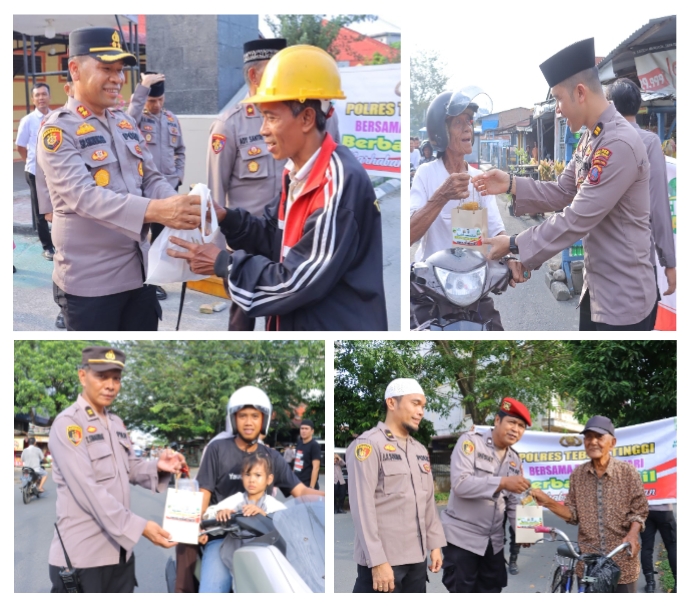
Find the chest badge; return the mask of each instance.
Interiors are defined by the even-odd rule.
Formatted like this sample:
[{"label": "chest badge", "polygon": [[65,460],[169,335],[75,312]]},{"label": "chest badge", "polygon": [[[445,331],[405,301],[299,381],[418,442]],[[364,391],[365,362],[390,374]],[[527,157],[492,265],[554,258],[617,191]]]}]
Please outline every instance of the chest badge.
[{"label": "chest badge", "polygon": [[226,136],[218,134],[213,134],[211,141],[211,146],[215,154],[219,154],[224,148],[226,143]]},{"label": "chest badge", "polygon": [[77,113],[79,113],[82,117],[86,118],[92,115],[90,111],[85,107],[83,105],[79,105],[76,109]]},{"label": "chest badge", "polygon": [[83,437],[83,432],[81,427],[77,425],[69,425],[66,429],[68,439],[74,446],[78,446],[81,442]]},{"label": "chest badge", "polygon": [[104,187],[108,185],[110,181],[110,176],[109,172],[105,169],[99,169],[94,176],[95,183],[99,186]]},{"label": "chest badge", "polygon": [[396,447],[392,445],[388,444],[387,443],[384,447],[384,450],[392,452],[394,452],[396,451]]},{"label": "chest badge", "polygon": [[144,138],[147,142],[151,142],[152,140],[152,135],[149,133],[147,133]]},{"label": "chest badge", "polygon": [[171,115],[167,113],[165,114],[168,121],[168,122],[173,123],[175,122],[175,120],[172,115]]},{"label": "chest badge", "polygon": [[90,124],[86,123],[82,123],[78,128],[76,132],[77,137],[78,136],[83,135],[91,132],[95,132],[96,129]]},{"label": "chest badge", "polygon": [[146,131],[150,132],[154,130],[153,126],[149,125],[142,125],[141,128],[142,131]]},{"label": "chest badge", "polygon": [[91,155],[92,160],[98,161],[102,161],[106,159],[108,157],[108,153],[104,150],[97,150]]},{"label": "chest badge", "polygon": [[422,467],[423,469],[426,473],[430,473],[431,469],[429,464],[428,463],[424,463]]},{"label": "chest badge", "polygon": [[175,145],[177,144],[177,137],[175,136],[173,136],[171,140],[172,144]]},{"label": "chest badge", "polygon": [[171,128],[169,128],[169,132],[173,135],[178,135],[179,133],[178,129],[175,127]]},{"label": "chest badge", "polygon": [[248,104],[246,105],[245,106],[245,112],[247,117],[253,117],[256,115],[256,111],[253,105],[252,104]]},{"label": "chest badge", "polygon": [[515,461],[510,461],[509,465],[512,467],[516,467],[517,465]]},{"label": "chest badge", "polygon": [[61,145],[63,140],[63,134],[61,129],[57,127],[50,127],[43,130],[42,143],[46,151],[53,153],[57,151]]},{"label": "chest badge", "polygon": [[357,460],[362,462],[367,459],[370,455],[372,451],[372,445],[363,443],[357,445],[355,449],[355,455]]},{"label": "chest badge", "polygon": [[119,122],[117,126],[121,129],[128,130],[132,130],[133,128],[132,124],[126,120],[123,119],[123,120]]},{"label": "chest badge", "polygon": [[140,176],[143,177],[143,164],[141,160],[138,164],[138,171]]},{"label": "chest badge", "polygon": [[462,446],[462,450],[465,455],[469,456],[474,452],[475,448],[475,447],[472,441],[467,440],[463,442]]},{"label": "chest badge", "polygon": [[90,433],[95,433],[97,430],[97,428],[93,426],[88,426],[87,428],[87,432]]},{"label": "chest badge", "polygon": [[143,153],[141,148],[138,144],[134,146],[134,149],[137,154],[143,155]]},{"label": "chest badge", "polygon": [[259,169],[259,163],[255,161],[251,161],[248,165],[248,170],[253,173],[257,172]]},{"label": "chest badge", "polygon": [[254,156],[260,154],[262,150],[258,147],[257,146],[253,146],[247,152],[249,156]]}]

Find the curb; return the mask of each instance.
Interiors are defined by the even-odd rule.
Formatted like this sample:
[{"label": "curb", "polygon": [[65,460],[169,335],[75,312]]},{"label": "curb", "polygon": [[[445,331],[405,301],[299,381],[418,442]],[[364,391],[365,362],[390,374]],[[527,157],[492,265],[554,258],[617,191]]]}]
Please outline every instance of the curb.
[{"label": "curb", "polygon": [[14,223],[13,226],[13,233],[21,235],[36,235],[37,233],[33,228],[32,224],[18,224]]},{"label": "curb", "polygon": [[386,195],[395,191],[400,190],[401,186],[401,179],[389,179],[389,180],[381,184],[374,189],[375,194],[377,198],[381,198]]}]

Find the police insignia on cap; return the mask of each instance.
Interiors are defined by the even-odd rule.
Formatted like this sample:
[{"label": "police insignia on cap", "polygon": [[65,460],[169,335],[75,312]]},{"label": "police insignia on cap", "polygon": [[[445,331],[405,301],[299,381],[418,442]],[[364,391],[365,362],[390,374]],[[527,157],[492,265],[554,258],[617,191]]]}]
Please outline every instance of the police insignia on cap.
[{"label": "police insignia on cap", "polygon": [[110,177],[109,172],[105,169],[99,169],[94,175],[94,179],[97,185],[103,187],[107,186],[110,181]]},{"label": "police insignia on cap", "polygon": [[470,455],[474,452],[475,447],[472,441],[467,440],[463,442],[462,446],[462,450],[464,454],[469,456]]},{"label": "police insignia on cap", "polygon": [[85,118],[90,116],[91,112],[85,107],[82,105],[78,105],[80,106],[77,106],[76,110],[81,116]]},{"label": "police insignia on cap", "polygon": [[91,155],[92,160],[97,161],[102,161],[104,160],[108,157],[108,153],[104,150],[97,150]]},{"label": "police insignia on cap", "polygon": [[111,361],[116,359],[116,356],[113,350],[108,350],[110,351],[106,352],[104,356],[106,359]]},{"label": "police insignia on cap", "polygon": [[151,134],[149,133],[147,133],[144,138],[147,142],[151,142],[152,138],[153,138]]},{"label": "police insignia on cap", "polygon": [[118,123],[118,127],[122,129],[132,130],[133,128],[131,123],[124,119]]},{"label": "police insignia on cap", "polygon": [[138,171],[140,176],[143,177],[143,163],[140,161],[138,164]]},{"label": "police insignia on cap", "polygon": [[76,446],[78,446],[82,440],[83,434],[82,428],[77,425],[69,425],[66,429],[68,439]]},{"label": "police insignia on cap", "polygon": [[391,440],[395,439],[393,433],[388,429],[387,428],[384,432],[385,436],[389,439]]},{"label": "police insignia on cap", "polygon": [[248,170],[253,173],[258,171],[259,169],[259,164],[255,161],[251,161],[248,165]]},{"label": "police insignia on cap", "polygon": [[63,138],[63,134],[61,129],[57,127],[50,127],[43,130],[42,142],[45,149],[50,152],[56,152],[62,144]]},{"label": "police insignia on cap", "polygon": [[97,430],[97,428],[93,426],[88,426],[87,428],[87,432],[90,433],[95,433]]},{"label": "police insignia on cap", "polygon": [[246,116],[251,117],[255,115],[255,109],[253,105],[252,104],[249,104],[245,105]]},{"label": "police insignia on cap", "polygon": [[603,125],[600,121],[595,127],[593,131],[593,135],[597,137],[601,132],[603,128]]},{"label": "police insignia on cap", "polygon": [[504,402],[502,406],[505,409],[503,410],[510,411],[511,409],[511,403],[509,402]]},{"label": "police insignia on cap", "polygon": [[388,444],[386,444],[385,446],[384,444],[384,449],[388,451],[394,452],[396,451],[396,447],[392,445]]},{"label": "police insignia on cap", "polygon": [[76,132],[77,137],[78,136],[83,135],[91,132],[95,132],[96,129],[91,125],[87,123],[82,123],[78,128]]},{"label": "police insignia on cap", "polygon": [[257,146],[253,146],[247,152],[249,156],[252,156],[260,154],[262,150],[258,147]]},{"label": "police insignia on cap", "polygon": [[113,32],[111,45],[112,47],[117,49],[121,49],[120,39],[117,30]]},{"label": "police insignia on cap", "polygon": [[366,460],[370,455],[372,451],[372,447],[370,444],[366,444],[358,444],[355,449],[355,455],[357,460],[362,461]]},{"label": "police insignia on cap", "polygon": [[226,143],[226,136],[218,134],[212,134],[211,146],[215,154],[219,154],[224,148]]}]

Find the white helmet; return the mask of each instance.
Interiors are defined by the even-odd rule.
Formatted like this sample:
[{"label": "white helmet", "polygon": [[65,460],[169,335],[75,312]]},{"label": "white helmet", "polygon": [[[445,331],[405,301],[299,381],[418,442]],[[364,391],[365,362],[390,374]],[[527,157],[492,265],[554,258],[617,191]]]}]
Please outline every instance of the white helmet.
[{"label": "white helmet", "polygon": [[259,410],[263,415],[263,421],[261,433],[266,435],[268,432],[272,414],[272,406],[268,397],[264,391],[257,387],[253,386],[244,386],[235,391],[230,398],[227,407],[227,418],[232,430],[233,435],[239,435],[237,429],[235,415],[241,409],[249,406]]}]

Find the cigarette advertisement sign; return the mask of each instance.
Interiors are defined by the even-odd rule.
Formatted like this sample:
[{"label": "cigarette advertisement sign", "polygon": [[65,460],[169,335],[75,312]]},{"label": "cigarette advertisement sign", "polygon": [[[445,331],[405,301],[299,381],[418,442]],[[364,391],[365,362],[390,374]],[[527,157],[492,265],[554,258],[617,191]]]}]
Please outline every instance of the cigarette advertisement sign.
[{"label": "cigarette advertisement sign", "polygon": [[345,67],[340,69],[343,90],[347,98],[335,101],[335,108],[338,115],[339,128],[342,144],[349,148],[371,176],[386,176],[400,178],[401,164],[401,127],[400,64]]}]

